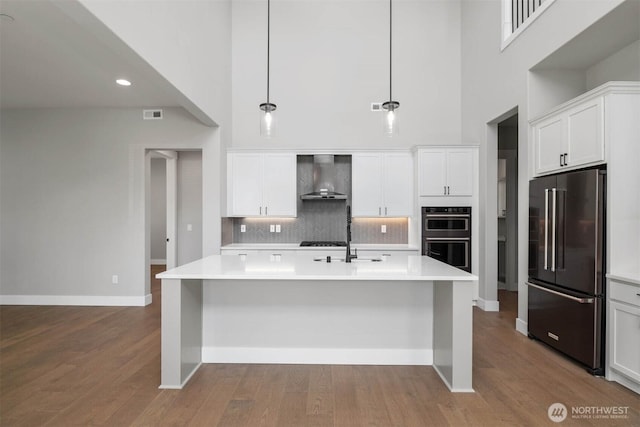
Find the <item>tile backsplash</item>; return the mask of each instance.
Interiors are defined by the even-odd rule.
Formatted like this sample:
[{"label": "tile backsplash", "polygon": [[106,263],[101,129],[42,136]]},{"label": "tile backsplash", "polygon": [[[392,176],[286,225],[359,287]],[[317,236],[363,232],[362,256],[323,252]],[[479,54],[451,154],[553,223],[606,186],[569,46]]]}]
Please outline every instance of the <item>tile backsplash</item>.
[{"label": "tile backsplash", "polygon": [[[298,243],[304,240],[346,240],[346,206],[351,203],[351,157],[347,155],[335,155],[336,176],[337,175],[335,191],[347,194],[347,200],[300,200],[299,195],[313,191],[313,155],[299,155],[297,165],[297,218],[222,218],[222,244],[237,243]],[[352,243],[404,244],[408,243],[408,218],[354,218],[352,225]],[[280,225],[281,233],[270,232],[270,225]],[[382,225],[386,225],[386,233],[381,232]],[[241,233],[241,225],[246,226],[246,231]]]}]

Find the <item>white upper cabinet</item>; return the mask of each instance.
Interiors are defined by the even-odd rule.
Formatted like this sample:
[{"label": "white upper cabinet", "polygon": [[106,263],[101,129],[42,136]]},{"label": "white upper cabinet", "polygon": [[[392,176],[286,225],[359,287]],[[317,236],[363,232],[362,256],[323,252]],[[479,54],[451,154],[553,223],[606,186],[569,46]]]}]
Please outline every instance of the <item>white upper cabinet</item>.
[{"label": "white upper cabinet", "polygon": [[475,169],[474,155],[475,147],[458,148],[438,147],[436,148],[422,148],[418,150],[419,162],[419,171],[418,175],[419,185],[419,196],[473,196]]},{"label": "white upper cabinet", "polygon": [[228,206],[228,216],[244,217],[258,216],[296,217],[296,155],[291,153],[278,153],[274,154],[256,153],[229,153],[227,158],[228,166],[227,194]]},{"label": "white upper cabinet", "polygon": [[605,158],[604,127],[604,100],[602,95],[594,98],[582,99],[574,103],[565,104],[563,107],[532,122],[534,150],[534,175],[541,175],[579,168],[604,162]]},{"label": "white upper cabinet", "polygon": [[358,217],[403,217],[413,215],[413,159],[411,153],[370,153],[356,153],[352,155],[352,215]]}]

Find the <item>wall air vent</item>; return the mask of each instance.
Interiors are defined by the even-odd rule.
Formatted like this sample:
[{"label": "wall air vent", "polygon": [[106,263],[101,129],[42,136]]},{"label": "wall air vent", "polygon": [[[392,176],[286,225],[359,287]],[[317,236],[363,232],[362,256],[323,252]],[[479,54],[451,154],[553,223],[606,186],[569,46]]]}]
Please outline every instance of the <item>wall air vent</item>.
[{"label": "wall air vent", "polygon": [[382,111],[382,102],[372,102],[371,105],[371,111],[375,111],[374,112],[378,111]]},{"label": "wall air vent", "polygon": [[143,119],[146,120],[161,120],[163,117],[163,110],[161,109],[153,109],[149,110],[143,110]]}]

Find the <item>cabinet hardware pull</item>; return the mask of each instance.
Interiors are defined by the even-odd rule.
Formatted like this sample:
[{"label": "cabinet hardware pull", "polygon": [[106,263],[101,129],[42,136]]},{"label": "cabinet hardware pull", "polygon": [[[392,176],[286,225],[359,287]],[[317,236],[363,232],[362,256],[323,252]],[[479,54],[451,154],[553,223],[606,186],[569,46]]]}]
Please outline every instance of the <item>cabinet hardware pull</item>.
[{"label": "cabinet hardware pull", "polygon": [[268,207],[265,207],[265,215],[268,215]]},{"label": "cabinet hardware pull", "polygon": [[446,195],[446,186],[444,186],[444,195]]},{"label": "cabinet hardware pull", "polygon": [[569,165],[567,163],[567,157],[568,153],[565,153],[564,156],[564,164],[565,166]]},{"label": "cabinet hardware pull", "polygon": [[388,215],[387,211],[387,207],[385,207],[385,216]]},{"label": "cabinet hardware pull", "polygon": [[447,195],[450,195],[450,186],[447,186]]},{"label": "cabinet hardware pull", "polygon": [[560,154],[559,159],[560,164],[559,164],[561,168],[563,165],[563,154]]},{"label": "cabinet hardware pull", "polygon": [[262,207],[260,206],[259,214],[262,215]]},{"label": "cabinet hardware pull", "polygon": [[379,207],[379,216],[381,216],[381,207]]}]

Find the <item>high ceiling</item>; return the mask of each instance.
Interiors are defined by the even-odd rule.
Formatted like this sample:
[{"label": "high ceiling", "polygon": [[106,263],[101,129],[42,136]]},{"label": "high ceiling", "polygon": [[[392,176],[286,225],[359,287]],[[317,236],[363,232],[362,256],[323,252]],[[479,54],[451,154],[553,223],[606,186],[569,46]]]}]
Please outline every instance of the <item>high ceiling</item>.
[{"label": "high ceiling", "polygon": [[[98,30],[111,35],[109,44],[97,37],[95,31],[87,31],[86,22],[79,23],[53,1],[3,0],[0,4],[0,12],[11,17],[0,16],[0,107],[5,108],[87,107],[166,107],[179,105],[176,89],[166,81],[125,44],[103,26]],[[121,87],[114,82],[118,78],[125,78],[134,83],[129,87]]]}]

